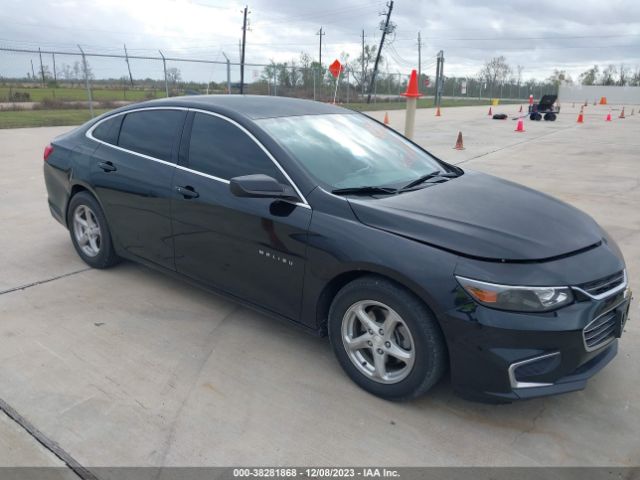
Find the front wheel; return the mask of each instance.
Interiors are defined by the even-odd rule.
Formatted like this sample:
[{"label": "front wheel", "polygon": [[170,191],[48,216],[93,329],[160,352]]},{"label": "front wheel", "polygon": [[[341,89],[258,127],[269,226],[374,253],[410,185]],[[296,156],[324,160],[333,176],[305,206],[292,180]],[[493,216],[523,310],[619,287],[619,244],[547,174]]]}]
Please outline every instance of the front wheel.
[{"label": "front wheel", "polygon": [[437,383],[446,369],[447,353],[443,337],[436,319],[425,304],[404,288],[381,277],[367,276],[353,281],[338,292],[331,306],[329,314],[329,335],[335,353],[342,367],[354,382],[372,394],[391,400],[406,400],[420,396]]},{"label": "front wheel", "polygon": [[84,262],[94,268],[104,269],[118,263],[119,259],[114,250],[108,225],[100,205],[94,197],[87,192],[80,192],[73,196],[69,204],[68,223],[72,241],[77,252]]}]

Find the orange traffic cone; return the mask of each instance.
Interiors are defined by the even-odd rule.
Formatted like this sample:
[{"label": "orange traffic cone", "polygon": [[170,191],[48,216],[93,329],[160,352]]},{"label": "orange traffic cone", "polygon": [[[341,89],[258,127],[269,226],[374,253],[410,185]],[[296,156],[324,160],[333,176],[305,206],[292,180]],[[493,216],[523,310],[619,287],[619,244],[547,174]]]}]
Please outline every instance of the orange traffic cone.
[{"label": "orange traffic cone", "polygon": [[459,150],[464,150],[462,133],[459,131],[454,149]]},{"label": "orange traffic cone", "polygon": [[385,114],[383,122],[385,125],[389,125],[389,119],[388,112],[385,112]]},{"label": "orange traffic cone", "polygon": [[438,106],[436,110],[436,112],[435,116],[440,117],[441,115],[440,107]]},{"label": "orange traffic cone", "polygon": [[524,127],[524,123],[522,119],[519,119],[516,127],[515,132],[525,132]]},{"label": "orange traffic cone", "polygon": [[492,108],[491,105],[488,112],[488,116],[492,116]]},{"label": "orange traffic cone", "polygon": [[625,112],[624,107],[623,107],[621,112],[618,118],[623,119],[625,118]]},{"label": "orange traffic cone", "polygon": [[606,117],[606,121],[605,119],[606,122],[610,122],[612,121],[611,114],[610,112],[609,112]]}]

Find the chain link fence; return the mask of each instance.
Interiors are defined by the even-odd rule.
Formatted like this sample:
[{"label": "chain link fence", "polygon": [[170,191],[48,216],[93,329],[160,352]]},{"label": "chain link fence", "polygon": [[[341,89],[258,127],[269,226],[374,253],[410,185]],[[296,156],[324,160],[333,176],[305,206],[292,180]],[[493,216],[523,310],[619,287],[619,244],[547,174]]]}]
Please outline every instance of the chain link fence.
[{"label": "chain link fence", "polygon": [[[24,49],[0,47],[0,110],[45,110],[49,111],[84,110],[90,117],[119,106],[150,99],[185,95],[242,93],[303,98],[326,102],[349,104],[357,108],[368,96],[372,72],[353,69],[347,66],[336,81],[325,66],[312,62],[305,64],[272,62],[267,64],[246,63],[244,69],[244,82],[241,86],[241,64],[226,59],[182,58],[160,51],[126,51],[126,49],[95,52],[80,46],[75,50]],[[498,98],[524,101],[531,94],[538,98],[545,93],[556,93],[557,87],[545,84],[505,82],[491,86],[476,79],[445,77],[442,84],[442,98],[480,101]],[[378,71],[371,93],[371,103],[401,101],[405,100],[400,94],[406,90],[409,74]],[[420,92],[428,98],[435,94],[434,71],[423,72],[419,82]]]}]

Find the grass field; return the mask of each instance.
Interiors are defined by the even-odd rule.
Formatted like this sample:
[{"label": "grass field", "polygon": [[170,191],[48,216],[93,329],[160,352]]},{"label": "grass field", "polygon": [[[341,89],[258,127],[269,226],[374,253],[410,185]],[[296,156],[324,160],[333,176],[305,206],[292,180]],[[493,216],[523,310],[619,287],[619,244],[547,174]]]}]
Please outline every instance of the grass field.
[{"label": "grass field", "polygon": [[[92,117],[87,109],[66,109],[64,110],[33,110],[11,111],[0,111],[0,128],[17,128],[30,127],[78,125],[84,123]],[[106,109],[97,109],[93,111],[95,116],[99,115],[107,111]]]},{"label": "grass field", "polygon": [[[61,101],[87,101],[87,91],[83,88],[44,88],[40,87],[30,88],[20,88],[0,87],[0,102],[7,101],[10,93],[28,93],[30,97],[30,101],[37,102],[41,102],[45,99]],[[161,98],[165,96],[164,90],[133,90],[92,88],[93,101],[117,101],[121,100],[134,101],[139,101],[151,98]]]},{"label": "grass field", "polygon": [[[91,118],[88,109],[39,110],[0,111],[0,128],[13,128],[66,125],[77,125],[83,123]],[[394,102],[380,102],[368,104],[364,103],[350,103],[341,105],[347,108],[360,111],[392,110],[405,109],[405,102],[401,101]],[[489,105],[489,99],[443,99],[441,105],[444,108],[460,106]],[[433,98],[418,100],[418,108],[433,108]],[[60,90],[68,90],[75,95],[84,90],[72,89],[56,89]],[[109,109],[95,109],[95,116],[107,111]],[[108,101],[108,99],[94,96],[95,101]],[[95,93],[101,92],[106,95],[106,92],[116,92],[108,90],[94,90]],[[146,92],[136,91],[129,91],[128,94],[136,93],[141,94]],[[37,89],[43,92],[51,89]],[[502,103],[521,103],[506,101]],[[76,98],[76,100],[84,100],[84,98]]]}]

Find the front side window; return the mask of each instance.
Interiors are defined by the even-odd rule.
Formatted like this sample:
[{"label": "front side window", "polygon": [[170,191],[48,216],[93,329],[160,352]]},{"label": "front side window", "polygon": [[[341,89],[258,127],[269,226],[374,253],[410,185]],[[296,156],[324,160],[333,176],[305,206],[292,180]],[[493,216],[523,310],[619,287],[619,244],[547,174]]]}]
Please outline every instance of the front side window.
[{"label": "front side window", "polygon": [[282,183],[287,183],[281,172],[261,148],[237,126],[221,118],[207,114],[195,113],[189,147],[188,165],[191,169],[227,180],[234,177],[255,174],[264,174],[272,177]]},{"label": "front side window", "polygon": [[139,153],[145,154],[164,161],[172,161],[172,151],[176,136],[181,130],[185,113],[178,110],[148,110],[126,114],[121,127],[118,143],[120,147]]},{"label": "front side window", "polygon": [[333,189],[354,188],[365,186],[391,186],[402,185],[422,176],[433,172],[442,171],[445,167],[427,153],[418,148],[396,133],[363,115],[355,114],[323,114],[261,119],[256,122],[265,130],[318,180]]}]

